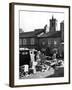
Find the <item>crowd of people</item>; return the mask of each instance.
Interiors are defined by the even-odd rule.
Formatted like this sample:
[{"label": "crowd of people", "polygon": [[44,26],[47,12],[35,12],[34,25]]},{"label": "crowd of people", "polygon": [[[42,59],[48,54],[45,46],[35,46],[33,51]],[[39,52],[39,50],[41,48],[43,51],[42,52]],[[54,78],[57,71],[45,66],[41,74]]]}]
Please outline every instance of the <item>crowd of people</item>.
[{"label": "crowd of people", "polygon": [[40,51],[33,49],[29,49],[29,56],[27,57],[30,57],[30,61],[28,65],[28,63],[23,64],[25,65],[20,66],[20,77],[25,76],[27,77],[28,76],[31,74],[33,74],[37,72],[43,72],[48,71],[51,67],[55,69],[56,66],[59,65],[63,64],[64,55],[63,52],[60,54],[59,54],[57,49],[52,51],[48,50],[50,49],[48,47],[45,52]]}]

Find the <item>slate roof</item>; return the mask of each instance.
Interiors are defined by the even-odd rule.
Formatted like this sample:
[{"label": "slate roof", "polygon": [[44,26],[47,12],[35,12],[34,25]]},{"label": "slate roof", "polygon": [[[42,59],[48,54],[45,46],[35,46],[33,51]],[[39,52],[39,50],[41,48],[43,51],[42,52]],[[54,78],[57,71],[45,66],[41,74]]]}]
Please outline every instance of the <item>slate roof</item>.
[{"label": "slate roof", "polygon": [[[49,32],[45,33],[45,30],[46,29],[36,29],[33,31],[20,33],[19,36],[20,38],[25,37],[45,37],[52,38],[61,37],[61,31]],[[44,34],[43,34],[39,36],[36,36],[41,33],[44,32]]]},{"label": "slate roof", "polygon": [[31,32],[27,32],[21,33],[19,35],[20,38],[25,37],[35,37],[36,36],[32,30]]},{"label": "slate roof", "polygon": [[35,29],[34,33],[35,31],[35,35],[37,35],[43,32],[45,32],[45,29]]},{"label": "slate roof", "polygon": [[45,33],[39,37],[47,37],[52,38],[61,37],[61,31],[54,31],[56,32],[51,32]]},{"label": "slate roof", "polygon": [[19,37],[34,37],[41,33],[45,31],[45,29],[35,29],[35,31],[28,32],[24,32],[19,34]]}]

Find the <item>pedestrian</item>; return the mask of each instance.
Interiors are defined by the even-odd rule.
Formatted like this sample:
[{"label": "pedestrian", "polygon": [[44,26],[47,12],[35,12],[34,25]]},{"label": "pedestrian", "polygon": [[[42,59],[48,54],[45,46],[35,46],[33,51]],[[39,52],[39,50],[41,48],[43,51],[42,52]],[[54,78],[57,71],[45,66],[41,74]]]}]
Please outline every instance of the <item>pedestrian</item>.
[{"label": "pedestrian", "polygon": [[33,73],[36,73],[36,64],[35,59],[35,55],[33,50],[30,51],[31,63],[33,71]]},{"label": "pedestrian", "polygon": [[24,69],[25,75],[26,77],[30,76],[28,74],[29,66],[28,65],[24,65]]}]

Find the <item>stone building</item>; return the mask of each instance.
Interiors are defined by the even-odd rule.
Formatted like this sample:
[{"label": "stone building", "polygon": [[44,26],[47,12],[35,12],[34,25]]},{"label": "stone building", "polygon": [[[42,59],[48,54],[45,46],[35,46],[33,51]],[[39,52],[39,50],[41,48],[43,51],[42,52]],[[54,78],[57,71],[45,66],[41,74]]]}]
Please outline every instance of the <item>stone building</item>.
[{"label": "stone building", "polygon": [[60,30],[56,30],[56,22],[57,24],[56,20],[57,21],[52,15],[52,19],[50,19],[50,23],[49,32],[46,32],[46,29],[47,25],[43,26],[45,27],[41,29],[37,29],[33,31],[29,32],[23,32],[19,34],[19,41],[20,39],[19,43],[21,45],[19,45],[21,49],[21,47],[24,48],[32,48],[33,49],[34,48],[38,50],[45,51],[48,46],[51,50],[53,48],[57,48],[62,47],[60,49],[64,47],[61,43],[65,42],[64,41],[64,22],[63,20],[60,24]]},{"label": "stone building", "polygon": [[30,48],[28,49],[33,48],[38,49],[39,45],[39,41],[37,36],[40,35],[44,34],[46,29],[45,30],[45,26],[43,29],[36,29],[33,31],[29,32],[25,32],[19,33],[19,47],[22,48]]},{"label": "stone building", "polygon": [[63,20],[60,24],[60,25],[61,37],[63,43],[64,41],[64,22]]},{"label": "stone building", "polygon": [[57,21],[56,23],[57,20],[56,19],[52,17],[52,19],[50,19],[50,25],[49,32],[45,33],[40,36],[39,37],[39,44],[40,50],[45,50],[43,51],[47,50],[45,49],[49,47],[50,49],[62,47],[60,49],[64,46],[61,47],[61,43],[64,42],[64,22],[63,20],[60,24],[60,30],[56,30],[56,25]]}]

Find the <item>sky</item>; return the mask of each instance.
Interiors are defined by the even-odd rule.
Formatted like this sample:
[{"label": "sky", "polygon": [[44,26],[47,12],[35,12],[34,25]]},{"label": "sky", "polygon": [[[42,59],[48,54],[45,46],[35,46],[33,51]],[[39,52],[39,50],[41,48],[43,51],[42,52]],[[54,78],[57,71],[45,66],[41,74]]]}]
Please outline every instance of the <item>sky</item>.
[{"label": "sky", "polygon": [[25,32],[34,31],[36,29],[44,28],[44,27],[47,23],[47,31],[49,31],[49,25],[50,27],[49,22],[49,21],[52,17],[52,16],[57,20],[57,24],[56,28],[59,32],[60,28],[60,21],[61,23],[64,19],[64,13],[59,13],[61,12],[57,13],[59,12],[49,12],[51,11],[43,12],[39,12],[35,11],[37,12],[33,11],[20,11],[19,19],[21,20],[19,20],[20,22],[19,21],[20,25],[19,27]]}]

